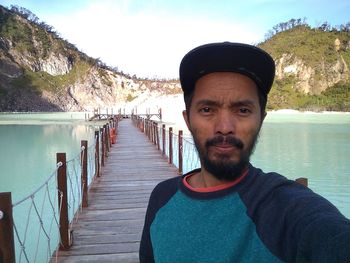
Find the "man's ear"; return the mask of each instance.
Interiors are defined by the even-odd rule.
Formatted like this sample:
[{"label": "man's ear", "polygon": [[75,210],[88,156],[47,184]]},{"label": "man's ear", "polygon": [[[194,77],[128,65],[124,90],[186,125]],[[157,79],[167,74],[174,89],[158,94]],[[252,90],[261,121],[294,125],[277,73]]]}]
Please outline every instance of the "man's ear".
[{"label": "man's ear", "polygon": [[182,114],[187,126],[188,130],[190,130],[189,119],[189,117],[186,110],[183,110]]}]

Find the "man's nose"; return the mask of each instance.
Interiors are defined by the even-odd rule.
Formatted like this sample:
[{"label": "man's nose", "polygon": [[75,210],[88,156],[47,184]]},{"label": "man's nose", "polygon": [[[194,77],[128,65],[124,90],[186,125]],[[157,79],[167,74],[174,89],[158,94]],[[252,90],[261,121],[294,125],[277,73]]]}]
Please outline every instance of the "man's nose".
[{"label": "man's nose", "polygon": [[231,112],[226,111],[224,111],[217,114],[217,117],[215,121],[215,134],[220,134],[224,135],[233,134],[235,133],[235,121],[234,117]]}]

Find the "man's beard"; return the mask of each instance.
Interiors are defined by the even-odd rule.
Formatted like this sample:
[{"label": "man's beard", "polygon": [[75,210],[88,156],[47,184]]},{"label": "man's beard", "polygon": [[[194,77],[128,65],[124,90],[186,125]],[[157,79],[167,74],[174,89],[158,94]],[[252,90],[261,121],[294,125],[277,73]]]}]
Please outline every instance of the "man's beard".
[{"label": "man's beard", "polygon": [[[224,181],[233,181],[241,176],[242,172],[246,169],[249,163],[250,157],[253,152],[259,135],[259,130],[245,150],[244,147],[244,143],[239,139],[231,135],[226,136],[222,135],[219,135],[206,141],[204,147],[201,147],[195,136],[193,136],[194,142],[200,158],[201,162],[205,169],[213,175],[219,180]],[[217,156],[214,161],[210,159],[208,151],[210,146],[219,145],[223,143],[228,144],[240,150],[239,159],[237,162],[229,159],[233,156],[226,154],[222,154],[222,156]]]}]

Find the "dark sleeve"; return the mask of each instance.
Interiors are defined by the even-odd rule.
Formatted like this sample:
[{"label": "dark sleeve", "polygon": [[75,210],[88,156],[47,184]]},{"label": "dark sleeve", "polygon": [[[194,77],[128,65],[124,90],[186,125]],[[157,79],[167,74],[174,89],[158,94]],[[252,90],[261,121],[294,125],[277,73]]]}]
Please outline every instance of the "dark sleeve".
[{"label": "dark sleeve", "polygon": [[341,263],[345,262],[350,263],[350,221],[338,213],[333,213],[330,209],[311,217],[305,224],[304,230],[301,234],[301,240],[300,240],[297,252],[297,262],[309,262],[326,263],[328,262]]},{"label": "dark sleeve", "polygon": [[150,228],[155,217],[159,209],[165,205],[171,198],[176,192],[178,188],[179,180],[181,180],[181,177],[177,177],[165,181],[157,185],[152,192],[149,201],[146,213],[144,225],[140,244],[139,255],[140,263],[153,263],[154,261],[153,251],[151,239],[150,234]]},{"label": "dark sleeve", "polygon": [[242,198],[246,204],[247,208],[247,212],[254,222],[256,226],[258,234],[263,242],[271,252],[285,262],[350,262],[349,258],[350,252],[350,221],[343,216],[334,205],[308,188],[274,173],[265,174],[258,171],[253,180],[247,184],[242,192]]}]

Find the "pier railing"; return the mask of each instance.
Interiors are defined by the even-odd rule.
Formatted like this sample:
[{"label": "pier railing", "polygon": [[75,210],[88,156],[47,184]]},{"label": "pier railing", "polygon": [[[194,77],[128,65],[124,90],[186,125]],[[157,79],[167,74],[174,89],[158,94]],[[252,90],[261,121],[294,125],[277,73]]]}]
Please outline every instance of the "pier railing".
[{"label": "pier railing", "polygon": [[180,175],[200,167],[199,159],[196,153],[196,149],[191,137],[185,137],[182,130],[175,131],[174,127],[168,126],[168,128],[165,124],[135,115],[132,115],[132,120],[135,126],[139,128],[143,132],[144,132],[151,142],[162,152],[163,156],[167,158],[169,163],[177,167]]},{"label": "pier railing", "polygon": [[81,141],[80,151],[71,160],[66,160],[66,153],[56,153],[56,168],[37,189],[18,202],[13,203],[11,194],[10,192],[0,193],[0,262],[12,263],[17,262],[42,262],[44,258],[48,263],[58,250],[65,250],[69,249],[74,241],[73,232],[73,224],[79,217],[79,213],[83,208],[88,206],[88,192],[89,186],[95,178],[101,176],[100,168],[104,165],[109,151],[116,138],[116,133],[119,117],[109,119],[110,120],[95,132],[94,143],[89,146],[86,140]]},{"label": "pier railing", "polygon": [[[132,115],[132,119],[135,126],[139,128],[143,132],[144,132],[151,142],[155,144],[157,147],[168,160],[169,163],[175,165],[178,169],[179,176],[201,166],[194,143],[191,137],[184,137],[182,129],[176,133],[173,131],[173,127],[170,126],[166,129],[166,125],[161,123],[147,118],[143,118],[137,115]],[[295,179],[295,181],[307,187],[308,185],[308,179],[303,177]]]}]

